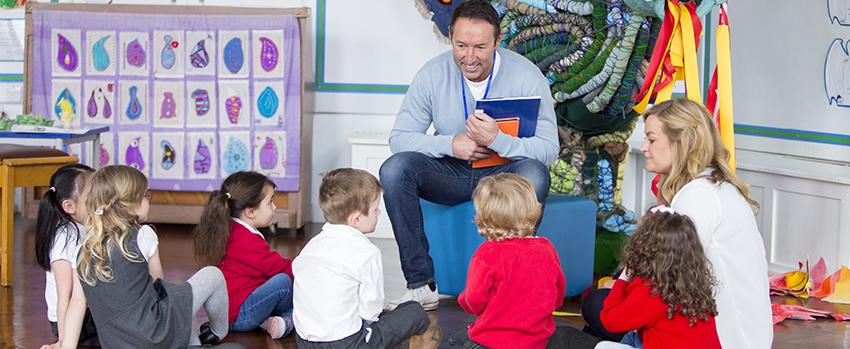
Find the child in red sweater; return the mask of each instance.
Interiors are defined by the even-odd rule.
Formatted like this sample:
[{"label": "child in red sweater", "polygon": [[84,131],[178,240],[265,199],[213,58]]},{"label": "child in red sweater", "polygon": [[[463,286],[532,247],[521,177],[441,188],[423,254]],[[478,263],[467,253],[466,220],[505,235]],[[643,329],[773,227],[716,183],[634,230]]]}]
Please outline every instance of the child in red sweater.
[{"label": "child in red sweater", "polygon": [[601,315],[602,325],[611,333],[631,331],[621,343],[601,342],[595,348],[618,347],[623,344],[650,349],[663,348],[699,348],[712,349],[721,347],[714,320],[717,312],[712,290],[715,280],[712,274],[709,261],[705,255],[693,223],[687,216],[678,214],[665,207],[656,207],[642,219],[636,231],[624,248],[623,255],[624,270],[605,300]]},{"label": "child in red sweater", "polygon": [[548,338],[556,331],[552,312],[562,305],[565,291],[565,280],[555,248],[546,238],[534,236],[534,228],[541,215],[541,206],[538,202],[531,182],[518,174],[504,173],[483,178],[472,194],[476,213],[475,221],[479,232],[486,240],[475,252],[470,263],[465,289],[458,298],[459,305],[467,312],[478,316],[476,320],[468,326],[468,347],[507,348],[545,348]]},{"label": "child in red sweater", "polygon": [[268,177],[255,172],[238,172],[231,175],[223,182],[220,190],[212,192],[202,214],[201,221],[193,231],[195,258],[204,265],[217,265],[224,275],[228,289],[230,330],[235,332],[250,331],[260,327],[274,339],[282,338],[292,331],[292,291],[293,287],[292,260],[283,258],[276,252],[272,251],[262,234],[256,229],[270,226],[276,208],[274,203],[275,185]]}]

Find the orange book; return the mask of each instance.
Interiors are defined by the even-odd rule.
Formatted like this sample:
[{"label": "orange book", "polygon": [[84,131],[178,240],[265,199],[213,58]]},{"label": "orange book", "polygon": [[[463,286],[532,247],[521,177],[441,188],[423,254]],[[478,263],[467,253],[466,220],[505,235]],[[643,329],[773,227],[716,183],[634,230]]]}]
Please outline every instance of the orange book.
[{"label": "orange book", "polygon": [[[508,118],[496,119],[497,124],[502,133],[508,134],[513,137],[518,137],[519,129],[519,124],[520,120],[517,116],[512,118]],[[497,154],[491,156],[482,160],[472,161],[472,168],[480,168],[496,166],[508,163],[512,160],[502,157]]]}]

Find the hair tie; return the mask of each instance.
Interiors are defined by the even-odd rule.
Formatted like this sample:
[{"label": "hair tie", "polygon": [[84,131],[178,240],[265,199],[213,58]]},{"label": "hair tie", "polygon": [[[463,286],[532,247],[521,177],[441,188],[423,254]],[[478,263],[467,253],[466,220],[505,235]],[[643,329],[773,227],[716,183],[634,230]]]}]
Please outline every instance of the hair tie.
[{"label": "hair tie", "polygon": [[104,212],[104,210],[102,209],[98,209],[94,211],[94,214],[98,216],[102,216]]},{"label": "hair tie", "polygon": [[227,196],[228,200],[231,199],[231,194],[228,192],[226,192],[225,195]]},{"label": "hair tie", "polygon": [[652,207],[650,210],[651,213],[656,213],[661,212],[675,214],[677,213],[670,207],[663,205],[659,205]]},{"label": "hair tie", "polygon": [[57,191],[55,187],[51,186],[52,187],[49,187],[48,191],[51,191],[55,193]]}]

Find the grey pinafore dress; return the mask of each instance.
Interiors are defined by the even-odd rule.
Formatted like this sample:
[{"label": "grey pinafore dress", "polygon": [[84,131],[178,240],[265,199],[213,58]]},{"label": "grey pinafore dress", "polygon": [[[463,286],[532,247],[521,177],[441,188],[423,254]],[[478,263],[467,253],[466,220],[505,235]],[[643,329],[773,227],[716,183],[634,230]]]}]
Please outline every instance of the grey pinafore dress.
[{"label": "grey pinafore dress", "polygon": [[143,258],[137,242],[138,226],[124,239],[128,250],[140,256],[141,262],[133,262],[125,259],[116,245],[110,252],[112,257],[111,266],[114,278],[112,282],[105,282],[98,280],[94,287],[80,281],[99,334],[102,348],[185,348],[188,344],[191,323],[192,291],[189,283],[174,284],[160,280],[153,281],[149,273],[148,264]]}]

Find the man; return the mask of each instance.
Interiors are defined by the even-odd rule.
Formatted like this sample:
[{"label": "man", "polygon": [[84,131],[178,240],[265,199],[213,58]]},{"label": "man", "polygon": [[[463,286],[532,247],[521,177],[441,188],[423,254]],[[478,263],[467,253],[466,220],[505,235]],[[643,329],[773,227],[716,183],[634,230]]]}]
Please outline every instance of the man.
[{"label": "man", "polygon": [[[501,40],[498,14],[487,1],[465,1],[454,10],[449,32],[452,50],[433,58],[417,73],[404,99],[389,140],[393,154],[380,168],[380,179],[385,188],[384,199],[399,248],[401,263],[408,289],[401,298],[390,303],[389,308],[410,300],[419,301],[426,310],[434,310],[438,303],[433,264],[428,252],[428,242],[424,232],[419,198],[440,204],[451,205],[470,200],[472,192],[481,178],[503,172],[518,173],[534,183],[537,199],[545,203],[550,181],[547,165],[555,161],[559,150],[554,109],[548,82],[533,63],[512,51],[496,48]],[[480,112],[475,113],[475,101],[485,98],[517,97],[540,96],[541,100],[535,136],[526,138],[517,138],[501,133],[495,120]],[[496,153],[513,161],[500,166],[473,169],[470,162],[488,157]],[[425,134],[431,123],[435,129],[435,135]]]}]

